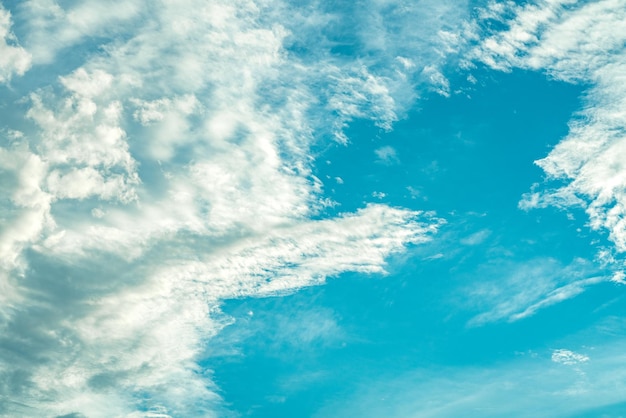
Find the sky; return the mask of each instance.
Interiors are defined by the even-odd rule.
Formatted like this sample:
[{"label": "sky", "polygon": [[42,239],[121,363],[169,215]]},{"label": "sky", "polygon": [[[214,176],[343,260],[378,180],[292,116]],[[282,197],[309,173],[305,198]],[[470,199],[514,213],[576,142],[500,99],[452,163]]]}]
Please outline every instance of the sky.
[{"label": "sky", "polygon": [[0,0],[0,417],[312,417],[316,418],[381,417],[626,417],[626,24],[625,0],[367,0],[345,1],[285,0]]}]

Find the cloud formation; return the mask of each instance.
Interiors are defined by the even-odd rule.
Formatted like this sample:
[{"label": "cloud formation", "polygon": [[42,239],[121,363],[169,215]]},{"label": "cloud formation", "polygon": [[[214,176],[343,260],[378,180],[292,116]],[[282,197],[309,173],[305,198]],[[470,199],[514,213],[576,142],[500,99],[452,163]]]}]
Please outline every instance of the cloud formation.
[{"label": "cloud formation", "polygon": [[[405,52],[425,50],[424,57],[387,59],[409,34],[391,30],[386,15],[425,13],[400,2],[380,7],[377,30],[390,40],[385,48],[376,47],[369,31],[357,32],[354,48],[369,52],[362,63],[332,51],[344,15],[279,2],[227,1],[127,1],[105,6],[95,0],[79,3],[30,0],[0,12],[0,49],[13,59],[0,62],[0,82],[22,74],[18,100],[7,94],[2,104],[24,111],[2,128],[0,153],[2,229],[0,233],[0,349],[0,415],[153,416],[221,416],[225,414],[208,372],[197,365],[208,341],[228,322],[218,310],[222,299],[281,294],[316,284],[346,271],[383,274],[386,257],[410,244],[427,241],[442,221],[429,214],[376,204],[330,219],[315,220],[327,204],[319,181],[311,173],[310,145],[331,138],[346,142],[344,127],[352,118],[369,118],[387,130],[415,97],[401,95],[429,81],[421,75],[425,60],[434,68],[444,17],[402,47]],[[42,78],[28,72],[32,55],[33,71],[45,68],[55,75]],[[437,6],[438,14],[458,16],[458,8]],[[21,45],[10,35],[11,16]],[[301,43],[316,30],[319,42]],[[297,53],[299,47],[311,50],[304,58]]]}]

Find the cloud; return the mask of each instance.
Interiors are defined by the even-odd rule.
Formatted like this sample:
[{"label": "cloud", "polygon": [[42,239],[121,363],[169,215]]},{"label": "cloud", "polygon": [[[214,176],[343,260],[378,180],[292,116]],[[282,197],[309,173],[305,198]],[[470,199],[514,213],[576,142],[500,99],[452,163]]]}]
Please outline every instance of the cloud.
[{"label": "cloud", "polygon": [[485,241],[491,234],[491,231],[488,229],[483,229],[472,234],[464,238],[459,241],[461,244],[470,246],[479,245]]},{"label": "cloud", "polygon": [[473,284],[464,290],[467,306],[483,311],[471,319],[467,325],[474,326],[480,326],[490,322],[506,320],[512,322],[531,316],[541,309],[574,297],[583,292],[588,287],[610,279],[609,277],[597,276],[592,265],[584,260],[574,260],[570,265],[562,266],[555,259],[541,258],[518,264],[508,263],[494,263],[482,267],[480,274],[484,279]]},{"label": "cloud", "polygon": [[31,55],[18,44],[17,45],[15,37],[11,32],[11,14],[0,5],[0,83],[5,83],[10,80],[13,75],[22,75],[31,67]]},{"label": "cloud", "polygon": [[375,153],[378,158],[378,161],[384,164],[390,165],[399,163],[399,159],[396,151],[393,147],[389,146],[384,146],[375,150]]},{"label": "cloud", "polygon": [[[6,74],[22,74],[18,101],[3,95],[3,104],[19,112],[1,130],[1,143],[0,320],[3,331],[0,341],[0,415],[151,416],[227,416],[209,372],[198,365],[209,341],[230,321],[219,311],[223,299],[285,294],[349,271],[384,274],[387,256],[429,239],[441,223],[434,215],[376,204],[329,219],[318,219],[325,204],[322,186],[312,174],[310,147],[319,141],[346,140],[344,129],[352,118],[368,118],[388,130],[426,82],[420,74],[425,61],[434,67],[445,58],[436,52],[441,42],[438,32],[447,16],[458,18],[459,9],[427,2],[440,19],[416,34],[392,30],[387,18],[406,12],[407,19],[428,12],[399,3],[380,8],[379,33],[386,33],[387,48],[376,48],[364,27],[357,30],[359,51],[369,51],[361,62],[331,50],[337,33],[350,28],[342,14],[274,2],[189,0],[154,4],[137,0],[106,5],[95,1],[59,3],[45,0],[30,0],[13,7],[14,29],[23,47],[7,46],[18,59],[0,68]],[[10,42],[8,12],[2,10],[4,38]],[[310,54],[299,56],[296,45],[303,41]],[[24,73],[29,53],[36,71]],[[402,51],[412,62],[388,57]],[[320,33],[308,43],[309,33]]]},{"label": "cloud", "polygon": [[[626,115],[623,110],[626,102],[626,83],[623,75],[626,70],[626,30],[621,22],[626,18],[626,12],[620,0],[603,0],[598,2],[541,1],[520,6],[492,6],[493,12],[490,17],[503,20],[506,15],[513,15],[506,30],[492,34],[482,41],[473,53],[473,58],[481,61],[494,68],[505,70],[515,67],[542,71],[554,78],[588,85],[588,90],[584,97],[584,108],[572,118],[568,135],[544,158],[535,163],[545,171],[548,180],[542,189],[527,194],[519,205],[523,208],[540,207],[551,205],[564,207],[582,205],[588,214],[590,227],[595,230],[607,230],[617,252],[626,252],[626,238],[625,209],[626,172],[624,168]],[[561,185],[553,188],[547,185],[556,180]]]},{"label": "cloud", "polygon": [[90,41],[94,38],[112,36],[118,34],[132,25],[142,11],[148,4],[143,1],[115,1],[104,4],[95,0],[89,0],[74,4],[65,4],[50,0],[26,0],[14,9],[15,16],[23,26],[22,33],[22,40],[26,49],[32,54],[33,62],[37,64],[49,64],[54,62],[59,54],[72,47],[80,46]]}]

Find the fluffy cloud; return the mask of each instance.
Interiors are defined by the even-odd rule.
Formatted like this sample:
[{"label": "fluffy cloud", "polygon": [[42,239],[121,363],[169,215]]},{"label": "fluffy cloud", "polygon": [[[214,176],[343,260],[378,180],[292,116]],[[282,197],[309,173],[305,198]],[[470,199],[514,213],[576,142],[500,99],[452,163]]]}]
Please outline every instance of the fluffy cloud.
[{"label": "fluffy cloud", "polygon": [[623,1],[607,0],[588,2],[545,0],[521,6],[494,4],[484,18],[501,19],[508,14],[514,16],[507,30],[490,35],[474,50],[473,57],[494,68],[506,70],[515,67],[544,71],[552,77],[571,82],[580,82],[590,85],[584,98],[585,108],[570,121],[570,132],[552,151],[547,157],[536,162],[546,173],[549,181],[557,180],[562,186],[534,191],[525,196],[519,206],[525,208],[555,205],[563,207],[575,205],[584,207],[589,216],[591,229],[606,230],[618,253],[626,251],[626,170],[623,162],[626,158],[626,138],[624,134],[626,123],[626,82],[624,76],[626,69],[626,30],[622,23],[626,17]]},{"label": "fluffy cloud", "polygon": [[[28,53],[16,46],[1,46],[18,58],[0,66],[7,75],[24,73],[29,52],[38,71],[48,71],[43,79],[23,74],[21,100],[3,104],[26,110],[3,129],[0,149],[2,229],[0,235],[1,360],[0,415],[169,416],[224,415],[208,372],[197,366],[207,342],[228,322],[218,310],[224,298],[281,294],[319,283],[344,271],[383,273],[387,255],[428,239],[441,222],[431,215],[380,205],[368,205],[354,213],[317,221],[326,203],[320,183],[311,173],[310,145],[333,137],[346,142],[343,128],[352,118],[365,117],[387,129],[415,96],[402,94],[429,80],[420,78],[425,62],[432,68],[445,58],[436,54],[442,21],[422,33],[426,40],[397,47],[408,34],[391,30],[385,16],[401,13],[426,13],[401,3],[380,7],[377,30],[389,37],[388,48],[377,48],[365,30],[357,30],[356,48],[369,53],[360,63],[330,51],[343,16],[317,9],[297,8],[279,2],[227,1],[127,1],[105,6],[95,1],[77,3],[31,0],[14,7],[15,30]],[[316,30],[323,39],[303,45],[312,53],[299,57],[296,47]],[[425,50],[425,57],[390,59],[386,54]],[[9,39],[9,12],[1,11],[4,40]],[[436,13],[456,17],[462,8],[443,7]]]}]

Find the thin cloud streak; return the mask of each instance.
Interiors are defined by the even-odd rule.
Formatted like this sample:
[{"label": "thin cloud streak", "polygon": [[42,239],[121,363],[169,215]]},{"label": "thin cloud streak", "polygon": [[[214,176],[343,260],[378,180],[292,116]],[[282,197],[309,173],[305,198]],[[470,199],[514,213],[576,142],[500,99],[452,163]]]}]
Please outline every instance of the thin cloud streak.
[{"label": "thin cloud streak", "polygon": [[497,262],[484,266],[477,272],[482,278],[466,288],[463,293],[466,301],[466,308],[482,311],[467,322],[469,327],[482,326],[493,322],[504,321],[513,322],[532,316],[542,309],[574,297],[582,293],[589,287],[599,283],[609,281],[610,277],[598,275],[593,265],[585,260],[579,259],[566,266],[561,265],[555,259],[541,258],[518,263],[508,262]]}]

